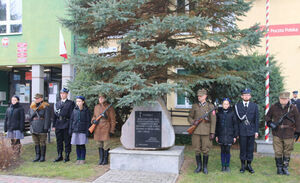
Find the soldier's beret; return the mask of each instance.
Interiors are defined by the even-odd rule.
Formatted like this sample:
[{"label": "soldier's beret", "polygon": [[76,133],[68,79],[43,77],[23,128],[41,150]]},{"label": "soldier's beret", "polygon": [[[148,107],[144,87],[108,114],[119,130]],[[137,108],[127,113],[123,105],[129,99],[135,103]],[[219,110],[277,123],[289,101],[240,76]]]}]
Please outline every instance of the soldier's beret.
[{"label": "soldier's beret", "polygon": [[42,98],[43,98],[43,94],[37,93],[36,93],[34,97],[35,99]]},{"label": "soldier's beret", "polygon": [[279,94],[279,98],[285,99],[289,99],[290,97],[290,92],[282,92]]},{"label": "soldier's beret", "polygon": [[98,96],[98,97],[102,97],[107,98],[107,95],[103,93],[99,93]]},{"label": "soldier's beret", "polygon": [[197,96],[200,96],[207,95],[207,90],[203,89],[199,89],[197,92]]},{"label": "soldier's beret", "polygon": [[223,98],[222,102],[227,101],[230,103],[231,103],[231,100],[228,98]]},{"label": "soldier's beret", "polygon": [[76,99],[82,99],[80,100],[85,101],[85,97],[83,96],[76,96]]},{"label": "soldier's beret", "polygon": [[59,91],[62,93],[69,93],[69,90],[67,88],[63,88]]},{"label": "soldier's beret", "polygon": [[294,91],[291,93],[295,94],[298,94],[298,91]]},{"label": "soldier's beret", "polygon": [[244,94],[250,94],[251,93],[251,89],[247,88],[246,88],[241,91],[243,95]]}]

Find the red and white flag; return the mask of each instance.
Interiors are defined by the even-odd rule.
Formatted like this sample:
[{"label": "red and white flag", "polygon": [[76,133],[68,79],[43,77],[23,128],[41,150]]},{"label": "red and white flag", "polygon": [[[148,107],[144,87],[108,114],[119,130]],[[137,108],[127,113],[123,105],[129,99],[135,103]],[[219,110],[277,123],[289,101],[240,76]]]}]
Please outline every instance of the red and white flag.
[{"label": "red and white flag", "polygon": [[62,33],[60,28],[59,30],[59,54],[60,56],[66,58],[64,59],[68,59],[67,54],[66,46]]}]

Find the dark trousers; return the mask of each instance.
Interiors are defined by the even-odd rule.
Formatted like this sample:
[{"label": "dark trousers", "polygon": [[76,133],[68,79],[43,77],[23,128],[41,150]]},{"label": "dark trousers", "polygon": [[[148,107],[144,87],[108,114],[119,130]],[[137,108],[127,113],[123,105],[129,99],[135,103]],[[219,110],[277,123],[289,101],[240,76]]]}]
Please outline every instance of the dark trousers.
[{"label": "dark trousers", "polygon": [[77,160],[85,160],[86,154],[86,149],[85,145],[76,145]]},{"label": "dark trousers", "polygon": [[230,149],[231,145],[221,145],[221,160],[222,166],[229,166],[230,162],[230,157],[231,157],[230,153]]},{"label": "dark trousers", "polygon": [[253,160],[254,144],[255,137],[254,135],[252,136],[240,136],[239,141],[240,139],[240,159],[243,160],[251,161]]},{"label": "dark trousers", "polygon": [[68,129],[55,129],[56,138],[57,144],[57,152],[60,153],[58,152],[63,152],[63,142],[65,146],[65,151],[66,153],[70,153],[71,151],[71,136],[69,134]]}]

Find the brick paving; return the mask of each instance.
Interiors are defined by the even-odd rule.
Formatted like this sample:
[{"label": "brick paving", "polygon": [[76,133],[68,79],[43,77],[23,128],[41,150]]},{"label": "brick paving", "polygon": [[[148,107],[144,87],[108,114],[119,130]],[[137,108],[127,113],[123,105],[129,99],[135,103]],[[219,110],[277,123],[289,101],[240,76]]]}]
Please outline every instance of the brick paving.
[{"label": "brick paving", "polygon": [[0,176],[0,183],[84,183],[84,182],[69,180],[52,179],[44,178],[37,178],[21,176],[2,175],[0,175]]},{"label": "brick paving", "polygon": [[93,182],[94,183],[175,183],[177,178],[177,174],[165,173],[156,173],[148,172],[130,171],[110,170],[105,174],[100,177]]}]

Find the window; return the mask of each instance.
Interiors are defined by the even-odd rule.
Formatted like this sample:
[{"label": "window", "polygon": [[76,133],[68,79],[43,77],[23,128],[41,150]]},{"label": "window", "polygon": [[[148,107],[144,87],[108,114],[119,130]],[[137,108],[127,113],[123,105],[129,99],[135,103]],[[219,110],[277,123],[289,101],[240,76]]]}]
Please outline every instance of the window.
[{"label": "window", "polygon": [[193,0],[177,0],[177,13],[185,13],[190,11],[191,10],[195,10],[196,2]]},{"label": "window", "polygon": [[22,32],[22,0],[0,0],[0,35],[15,34],[21,34]]},{"label": "window", "polygon": [[[187,97],[187,93],[176,93],[176,100],[175,98],[176,102],[176,106],[174,107],[179,108],[191,108],[192,106],[191,102],[189,101]],[[188,73],[188,71],[182,68],[177,68],[176,70],[177,74],[179,74],[183,75]]]}]

